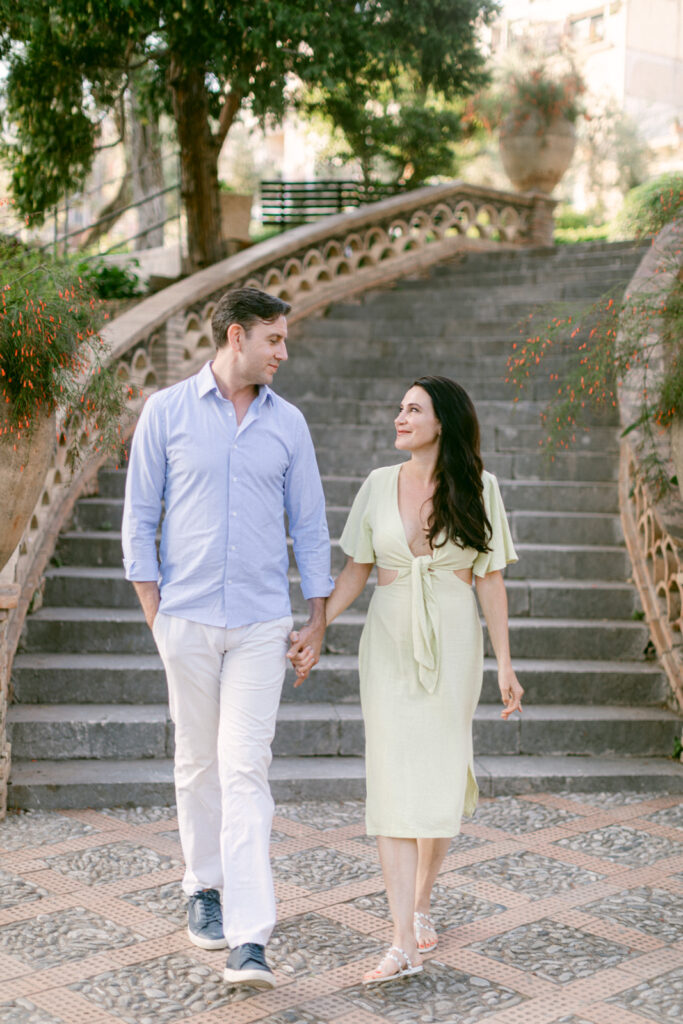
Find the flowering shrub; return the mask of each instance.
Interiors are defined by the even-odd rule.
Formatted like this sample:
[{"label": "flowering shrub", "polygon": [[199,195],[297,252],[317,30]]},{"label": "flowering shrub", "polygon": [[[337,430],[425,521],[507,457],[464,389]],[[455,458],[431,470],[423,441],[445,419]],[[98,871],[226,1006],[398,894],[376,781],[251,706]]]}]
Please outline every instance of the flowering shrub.
[{"label": "flowering shrub", "polygon": [[38,418],[60,411],[67,447],[67,461],[72,468],[79,462],[85,446],[114,454],[120,449],[120,422],[126,411],[126,397],[113,368],[106,368],[107,347],[98,331],[107,315],[84,281],[75,274],[72,266],[26,248],[11,240],[0,240],[0,440],[12,442],[12,437],[30,436]]},{"label": "flowering shrub", "polygon": [[530,116],[538,121],[539,130],[546,129],[557,117],[565,117],[573,123],[585,113],[581,97],[586,92],[583,78],[568,59],[553,64],[539,57],[532,60],[522,57],[519,66],[497,73],[494,87],[477,93],[466,102],[462,125],[466,134],[482,129],[490,134],[499,126],[502,136],[518,130]]},{"label": "flowering shrub", "polygon": [[663,174],[632,189],[627,195],[616,222],[616,233],[619,237],[630,238],[646,235],[655,234],[675,218],[683,216],[683,172],[671,172]]},{"label": "flowering shrub", "polygon": [[563,117],[574,123],[583,112],[583,107],[580,98],[585,91],[585,85],[579,73],[573,68],[557,76],[552,74],[545,63],[539,63],[527,70],[511,72],[506,84],[504,110],[512,115],[512,123],[508,128],[509,132],[531,116],[536,115],[544,127],[549,126],[556,118]]},{"label": "flowering shrub", "polygon": [[[540,442],[552,460],[557,451],[570,448],[580,430],[589,429],[590,420],[618,406],[618,389],[629,371],[640,371],[641,391],[636,419],[624,429],[624,435],[639,427],[642,431],[641,464],[650,481],[661,495],[671,483],[656,444],[655,434],[665,429],[674,418],[683,417],[683,282],[678,274],[672,286],[657,287],[655,282],[636,294],[608,294],[582,310],[567,306],[555,309],[555,314],[537,326],[538,313],[531,313],[520,329],[525,341],[514,344],[508,363],[507,381],[523,393],[537,374],[546,372],[548,356],[562,355],[564,370],[562,377],[553,367],[547,376],[558,388],[540,417],[546,431]],[[653,373],[663,362],[663,372]],[[670,268],[663,264],[659,272]]]}]

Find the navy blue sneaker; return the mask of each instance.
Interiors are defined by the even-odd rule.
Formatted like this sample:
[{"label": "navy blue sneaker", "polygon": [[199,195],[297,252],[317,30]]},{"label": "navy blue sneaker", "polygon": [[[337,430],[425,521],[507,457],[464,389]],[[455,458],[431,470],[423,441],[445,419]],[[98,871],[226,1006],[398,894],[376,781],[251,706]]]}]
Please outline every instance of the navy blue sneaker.
[{"label": "navy blue sneaker", "polygon": [[260,988],[273,988],[276,983],[273,973],[266,963],[264,946],[256,943],[246,943],[235,947],[229,953],[223,977],[226,982],[233,986],[244,984]]},{"label": "navy blue sneaker", "polygon": [[203,949],[221,949],[226,947],[227,943],[223,931],[223,926],[221,902],[219,892],[215,889],[199,890],[190,896],[188,904],[188,934],[191,942]]}]

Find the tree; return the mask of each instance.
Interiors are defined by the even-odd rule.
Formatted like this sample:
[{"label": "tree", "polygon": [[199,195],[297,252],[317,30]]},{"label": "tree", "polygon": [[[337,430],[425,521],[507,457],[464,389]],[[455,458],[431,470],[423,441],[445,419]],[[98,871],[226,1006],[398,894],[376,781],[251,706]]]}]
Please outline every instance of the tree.
[{"label": "tree", "polygon": [[457,161],[455,146],[462,134],[461,123],[465,105],[458,101],[445,102],[430,91],[414,89],[401,74],[397,80],[380,84],[371,99],[362,85],[357,89],[354,83],[324,95],[318,90],[304,100],[304,108],[312,115],[322,115],[323,122],[334,125],[339,131],[332,143],[333,156],[342,161],[357,160],[364,184],[368,185],[389,179],[396,183],[417,187],[433,176],[453,176]]},{"label": "tree", "polygon": [[55,203],[66,190],[81,186],[95,156],[101,115],[121,101],[133,73],[144,67],[147,86],[140,98],[154,112],[165,110],[174,118],[181,157],[181,186],[188,222],[189,262],[196,269],[222,258],[217,167],[218,157],[238,110],[246,103],[261,120],[282,117],[293,81],[319,87],[328,98],[339,89],[361,88],[368,100],[380,81],[395,79],[401,69],[411,72],[420,86],[448,96],[468,91],[482,83],[482,59],[476,44],[477,19],[488,20],[495,9],[495,0],[173,0],[21,0],[0,0],[0,56],[6,63],[3,157],[11,169],[13,194],[21,211],[36,218]]}]

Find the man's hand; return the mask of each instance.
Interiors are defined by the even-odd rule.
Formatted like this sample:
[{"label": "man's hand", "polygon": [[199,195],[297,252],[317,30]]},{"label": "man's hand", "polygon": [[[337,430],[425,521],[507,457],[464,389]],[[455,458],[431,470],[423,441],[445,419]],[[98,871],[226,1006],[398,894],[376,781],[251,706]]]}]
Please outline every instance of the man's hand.
[{"label": "man's hand", "polygon": [[156,582],[147,581],[143,582],[134,580],[133,584],[139,600],[148,626],[151,631],[160,603],[160,595],[159,588]]},{"label": "man's hand", "polygon": [[325,629],[324,599],[316,598],[310,600],[311,612],[309,620],[299,631],[291,631],[290,636],[291,645],[286,657],[291,661],[297,673],[297,680],[293,686],[298,687],[308,676],[312,668],[319,660]]}]

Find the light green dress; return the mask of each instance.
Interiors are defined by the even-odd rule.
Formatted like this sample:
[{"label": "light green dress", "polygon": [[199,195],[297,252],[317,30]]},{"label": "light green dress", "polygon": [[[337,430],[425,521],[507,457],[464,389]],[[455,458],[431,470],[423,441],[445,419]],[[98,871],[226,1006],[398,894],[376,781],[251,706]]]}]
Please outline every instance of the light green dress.
[{"label": "light green dress", "polygon": [[453,572],[471,567],[480,578],[517,560],[496,478],[488,472],[483,473],[483,498],[493,533],[487,554],[448,542],[428,556],[414,556],[408,545],[398,505],[399,465],[374,470],[361,486],[352,506],[340,541],[342,549],[358,563],[370,563],[399,573],[393,582],[374,589],[359,647],[360,694],[366,734],[367,834],[397,837],[447,837],[459,834],[462,815],[472,815],[477,803],[478,791],[473,769],[472,720],[480,694],[483,671],[482,632],[473,588]]}]

